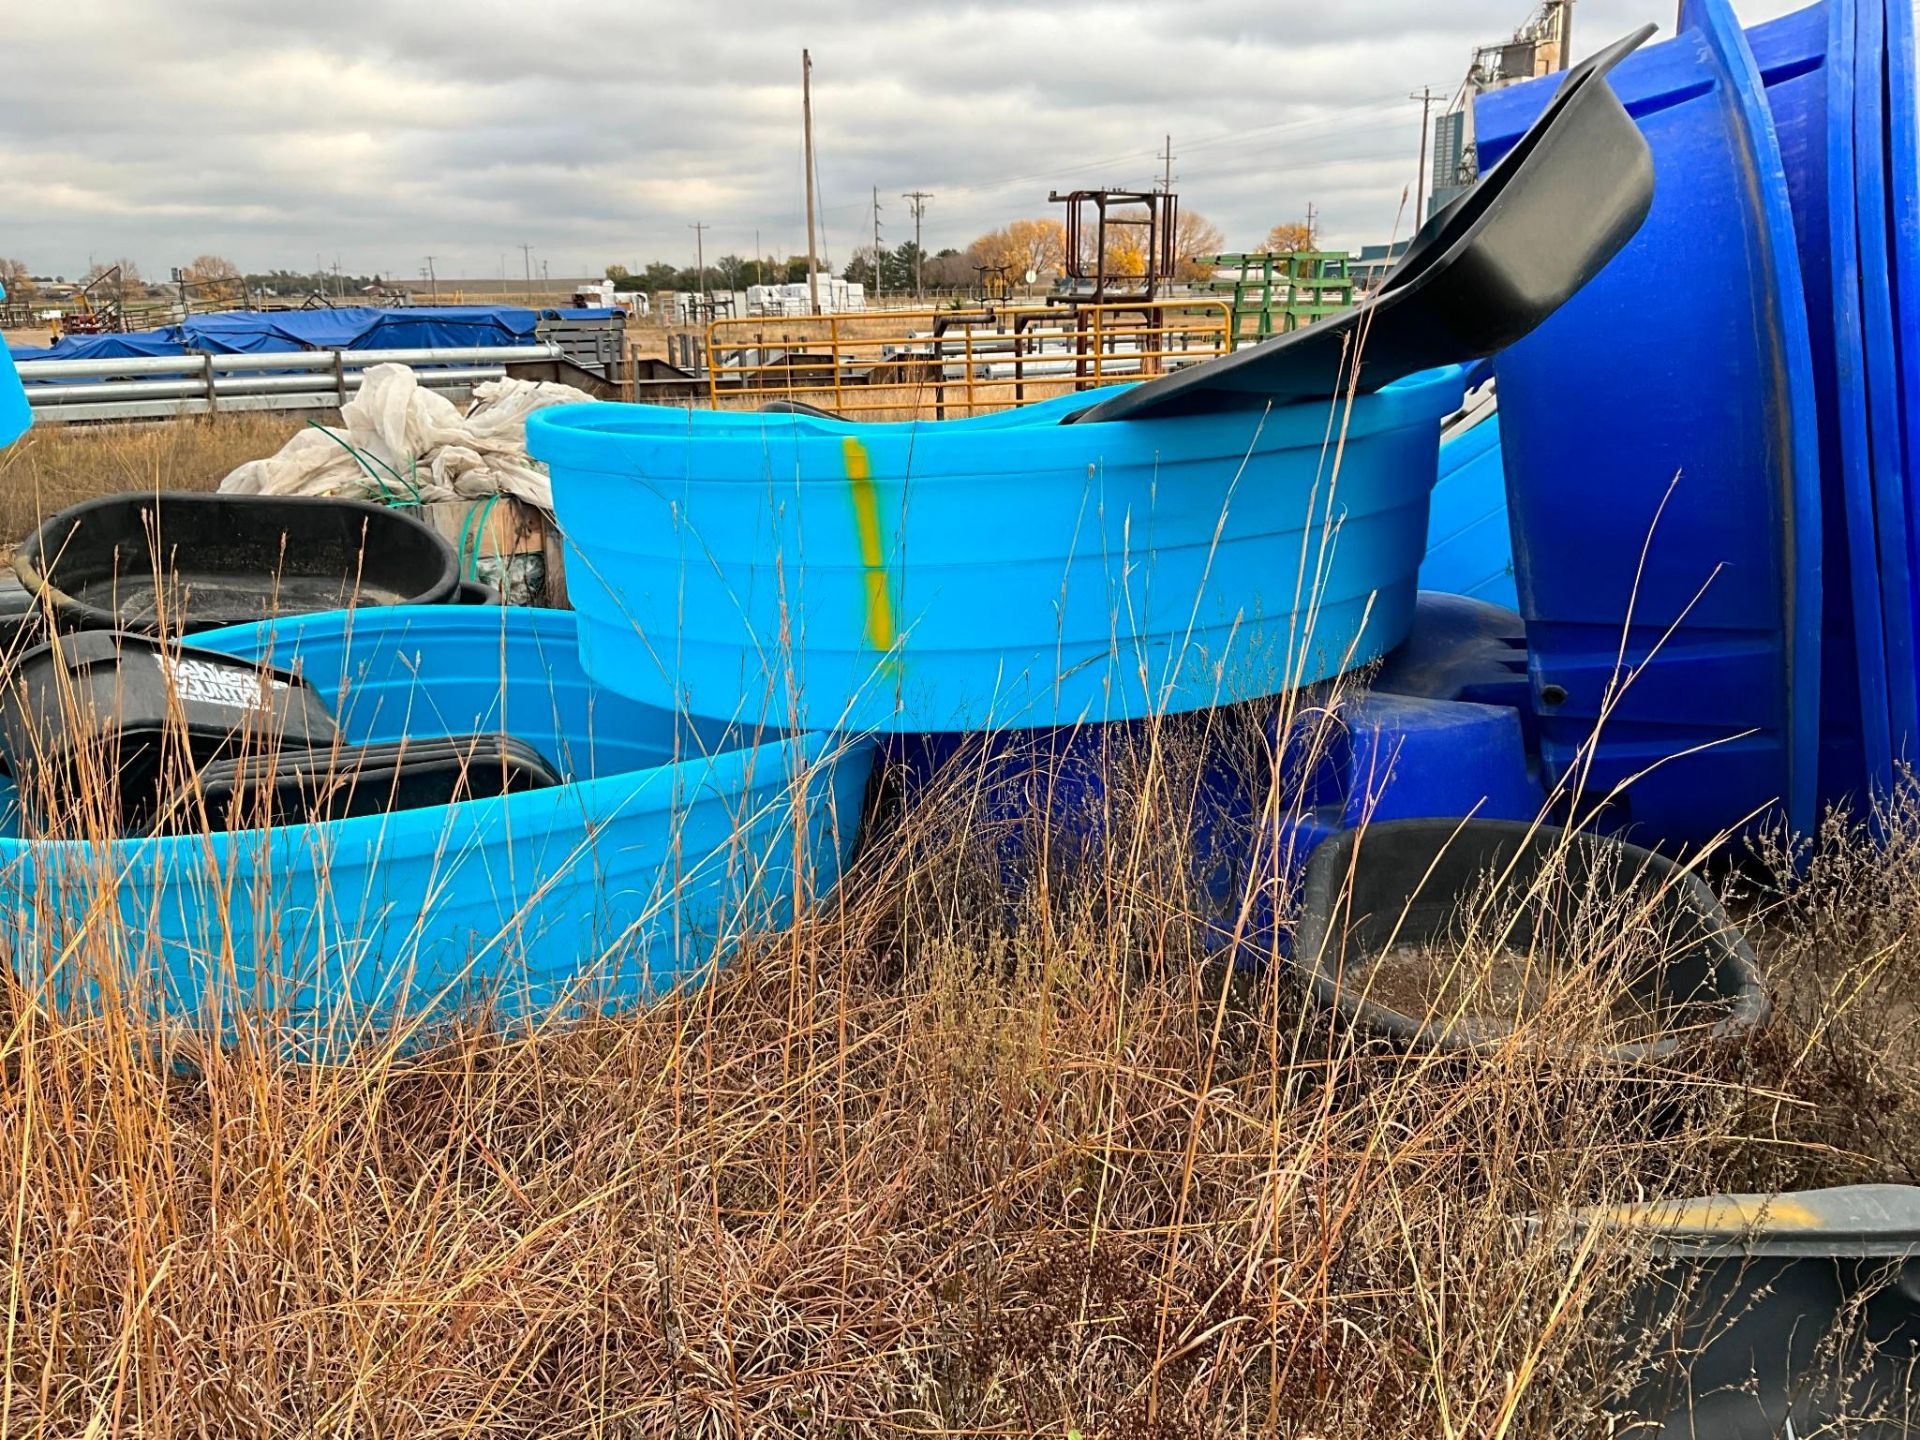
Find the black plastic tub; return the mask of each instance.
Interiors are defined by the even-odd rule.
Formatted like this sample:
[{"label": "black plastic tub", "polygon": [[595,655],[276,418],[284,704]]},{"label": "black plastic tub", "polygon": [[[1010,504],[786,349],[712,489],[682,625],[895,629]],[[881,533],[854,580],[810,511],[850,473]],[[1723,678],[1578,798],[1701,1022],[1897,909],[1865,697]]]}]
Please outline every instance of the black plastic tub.
[{"label": "black plastic tub", "polygon": [[20,657],[0,689],[0,757],[18,784],[22,812],[39,828],[103,791],[123,833],[144,833],[159,819],[165,798],[202,767],[239,752],[329,746],[339,733],[331,710],[302,677],[214,652],[178,646],[141,634],[91,631],[60,636]]},{"label": "black plastic tub", "polygon": [[0,570],[0,669],[3,669],[28,650],[44,642],[45,638],[41,609],[32,592],[28,591],[17,575],[9,570]]},{"label": "black plastic tub", "polygon": [[[1443,1006],[1416,1015],[1384,1001],[1381,958],[1430,955],[1434,966],[1447,965],[1473,916],[1478,940],[1562,973],[1591,957],[1565,951],[1617,907],[1658,940],[1646,958],[1615,978],[1622,995],[1645,1019],[1633,1041],[1605,1046],[1606,1054],[1622,1060],[1661,1060],[1685,1046],[1706,1050],[1734,1044],[1763,1025],[1770,1011],[1755,955],[1710,888],[1695,875],[1652,851],[1610,838],[1527,823],[1441,819],[1386,822],[1339,833],[1312,852],[1292,954],[1313,996],[1363,1033],[1414,1048],[1471,1054],[1508,1043],[1513,1028]],[[1489,936],[1487,917],[1500,916],[1500,935]]]},{"label": "black plastic tub", "polygon": [[449,603],[456,598],[460,574],[452,546],[427,525],[399,511],[352,499],[211,495],[169,492],[114,495],[71,507],[47,520],[17,548],[13,565],[30,594],[46,597],[56,624],[64,629],[187,634],[284,615],[360,606]]},{"label": "black plastic tub", "polygon": [[[204,768],[197,778],[207,824],[216,829],[256,828],[265,824],[303,824],[451,804],[561,785],[564,780],[531,745],[513,737],[495,734],[411,739],[299,751],[259,752],[228,757]],[[199,824],[200,815],[176,810],[190,827]]]},{"label": "black plastic tub", "polygon": [[1620,1368],[1628,1384],[1616,1434],[1658,1440],[1769,1440],[1782,1436],[1911,1437],[1920,1426],[1920,1188],[1882,1184],[1786,1193],[1717,1195],[1590,1212],[1580,1217],[1569,1245],[1589,1226],[1636,1233],[1651,1252],[1651,1273],[1630,1292],[1620,1340]]}]

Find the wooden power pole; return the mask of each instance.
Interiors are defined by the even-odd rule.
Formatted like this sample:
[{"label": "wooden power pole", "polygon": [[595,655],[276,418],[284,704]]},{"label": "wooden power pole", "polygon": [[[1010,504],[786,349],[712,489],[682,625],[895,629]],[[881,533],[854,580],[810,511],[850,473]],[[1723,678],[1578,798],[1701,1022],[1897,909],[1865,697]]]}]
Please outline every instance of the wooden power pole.
[{"label": "wooden power pole", "polygon": [[902,197],[908,200],[914,220],[915,250],[915,294],[916,304],[924,300],[923,270],[924,254],[922,240],[922,224],[926,200],[931,198],[931,192],[917,190],[912,192],[904,192]]},{"label": "wooden power pole", "polygon": [[1416,176],[1413,228],[1417,231],[1424,220],[1424,208],[1422,202],[1422,192],[1427,177],[1427,150],[1429,131],[1429,115],[1432,96],[1431,86],[1426,86],[1417,94],[1410,95],[1409,99],[1419,99],[1422,103],[1422,116],[1420,137],[1419,166]]}]

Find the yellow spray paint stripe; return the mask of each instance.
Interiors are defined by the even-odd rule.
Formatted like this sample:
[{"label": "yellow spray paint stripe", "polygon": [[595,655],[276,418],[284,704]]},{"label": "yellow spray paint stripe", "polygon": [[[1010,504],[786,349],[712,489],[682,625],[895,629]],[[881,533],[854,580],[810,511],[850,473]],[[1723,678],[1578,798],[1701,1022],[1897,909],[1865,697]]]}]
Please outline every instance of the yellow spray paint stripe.
[{"label": "yellow spray paint stripe", "polygon": [[867,642],[884,654],[892,650],[897,639],[882,545],[877,491],[872,479],[870,460],[864,444],[854,437],[843,438],[843,460],[853,500],[861,561],[865,572]]}]

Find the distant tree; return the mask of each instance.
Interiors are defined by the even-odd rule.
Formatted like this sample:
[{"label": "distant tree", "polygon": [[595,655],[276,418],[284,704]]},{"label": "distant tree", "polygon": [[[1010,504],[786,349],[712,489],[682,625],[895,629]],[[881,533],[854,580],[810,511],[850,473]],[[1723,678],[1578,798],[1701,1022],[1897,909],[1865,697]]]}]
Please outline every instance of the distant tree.
[{"label": "distant tree", "polygon": [[23,300],[36,293],[37,287],[25,263],[15,258],[0,257],[0,286],[11,299]]},{"label": "distant tree", "polygon": [[[856,250],[842,273],[841,279],[865,286],[869,293],[877,291],[875,251],[871,245]],[[881,250],[880,255],[884,263],[885,251]]]},{"label": "distant tree", "polygon": [[665,261],[656,261],[649,264],[641,273],[640,277],[642,290],[647,293],[676,289],[679,272],[679,268]]},{"label": "distant tree", "polygon": [[1204,278],[1211,268],[1197,263],[1197,257],[1217,255],[1224,246],[1224,232],[1198,211],[1182,211],[1178,217],[1174,241],[1175,277],[1180,280],[1190,282]]},{"label": "distant tree", "polygon": [[1311,228],[1303,221],[1292,221],[1279,223],[1271,229],[1265,241],[1265,250],[1274,253],[1287,253],[1314,249],[1314,239]]},{"label": "distant tree", "polygon": [[94,263],[86,273],[82,283],[91,283],[102,278],[117,268],[119,272],[118,282],[121,289],[127,292],[143,292],[145,287],[138,264],[127,257],[115,260]]},{"label": "distant tree", "polygon": [[803,255],[793,255],[787,260],[782,277],[785,283],[805,283],[808,278],[808,258]]},{"label": "distant tree", "polygon": [[207,304],[233,303],[244,299],[245,286],[241,270],[229,260],[218,255],[204,254],[197,257],[181,270],[182,277],[192,287],[195,300]]},{"label": "distant tree", "polygon": [[709,267],[710,274],[717,276],[720,282],[719,288],[730,291],[742,288],[744,277],[750,274],[750,262],[737,255],[731,254],[721,257]]},{"label": "distant tree", "polygon": [[1019,284],[1030,270],[1043,279],[1059,274],[1065,265],[1065,225],[1057,220],[1043,217],[1016,221],[978,237],[968,248],[967,254],[974,266],[1005,272],[1012,283]]},{"label": "distant tree", "polygon": [[928,290],[935,293],[951,293],[964,290],[973,284],[975,277],[971,262],[965,253],[949,248],[927,261],[924,270],[924,281]]}]

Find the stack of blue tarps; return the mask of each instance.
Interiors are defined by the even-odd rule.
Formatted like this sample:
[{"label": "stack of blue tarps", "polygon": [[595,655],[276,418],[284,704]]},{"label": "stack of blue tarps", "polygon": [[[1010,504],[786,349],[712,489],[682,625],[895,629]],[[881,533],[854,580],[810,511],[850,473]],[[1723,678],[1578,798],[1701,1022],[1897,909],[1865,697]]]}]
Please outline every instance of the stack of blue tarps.
[{"label": "stack of blue tarps", "polygon": [[449,349],[533,345],[539,321],[550,319],[603,319],[618,313],[612,310],[537,309],[487,306],[384,308],[362,306],[311,310],[222,312],[193,316],[179,324],[141,332],[66,337],[54,346],[15,349],[16,361],[47,359],[72,360],[166,357],[189,354],[233,354],[325,350]]}]

